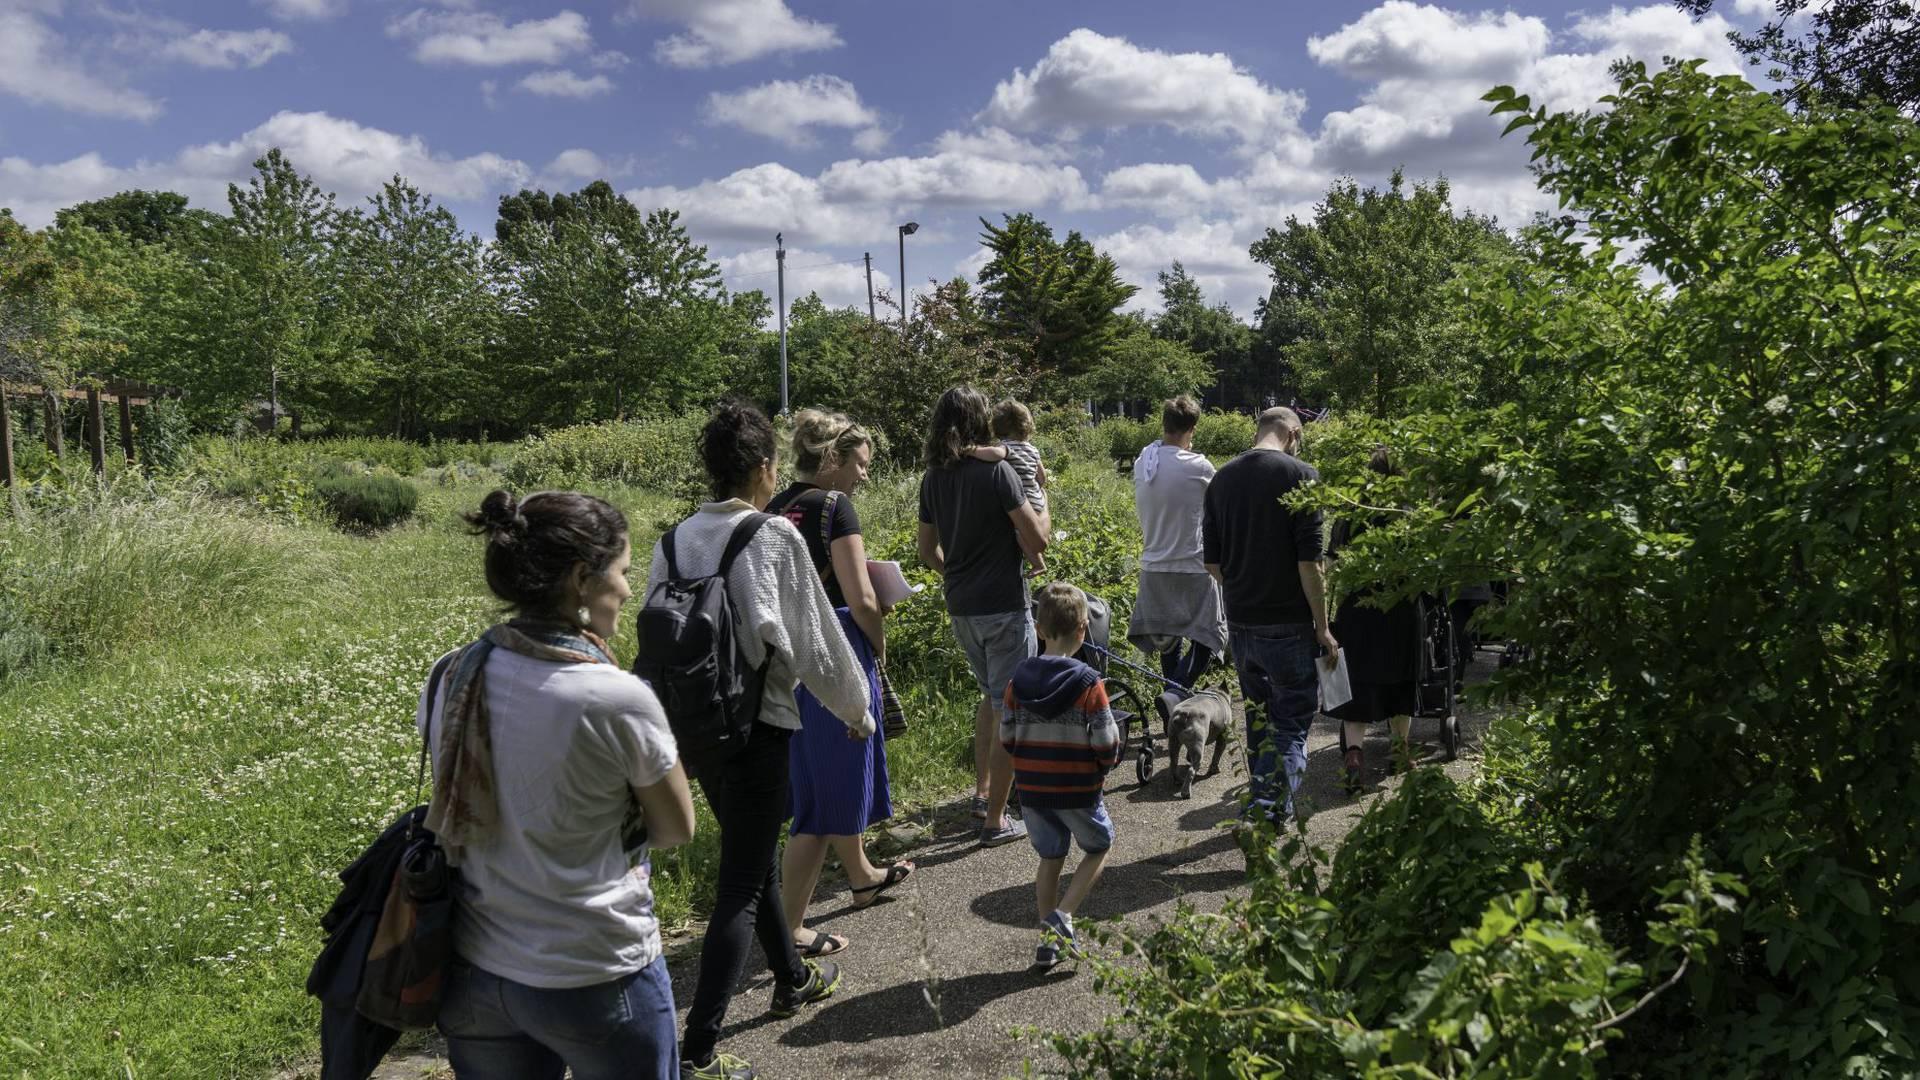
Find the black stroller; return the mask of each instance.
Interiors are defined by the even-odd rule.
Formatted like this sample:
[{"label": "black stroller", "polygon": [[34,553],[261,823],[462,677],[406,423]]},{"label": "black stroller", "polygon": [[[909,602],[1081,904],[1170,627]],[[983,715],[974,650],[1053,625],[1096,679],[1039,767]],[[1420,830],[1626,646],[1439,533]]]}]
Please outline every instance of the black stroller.
[{"label": "black stroller", "polygon": [[[1171,706],[1187,695],[1186,690],[1157,673],[1118,657],[1110,648],[1111,610],[1107,601],[1082,590],[1088,602],[1088,631],[1086,641],[1074,656],[1102,675],[1111,708],[1120,731],[1122,757],[1133,756],[1138,780],[1144,784],[1155,774],[1155,745],[1147,718],[1155,713],[1160,717],[1163,743],[1170,738],[1169,722]],[[1151,713],[1144,697],[1137,688],[1114,674],[1114,669],[1123,669],[1156,682],[1164,688],[1155,698]]]},{"label": "black stroller", "polygon": [[[1459,684],[1455,662],[1457,641],[1449,605],[1442,599],[1423,594],[1415,602],[1419,638],[1416,643],[1415,698],[1412,719],[1435,719],[1439,721],[1439,738],[1445,761],[1455,760],[1463,743],[1462,728],[1455,707],[1459,697]],[[1345,725],[1339,726],[1341,753],[1347,750]]]}]

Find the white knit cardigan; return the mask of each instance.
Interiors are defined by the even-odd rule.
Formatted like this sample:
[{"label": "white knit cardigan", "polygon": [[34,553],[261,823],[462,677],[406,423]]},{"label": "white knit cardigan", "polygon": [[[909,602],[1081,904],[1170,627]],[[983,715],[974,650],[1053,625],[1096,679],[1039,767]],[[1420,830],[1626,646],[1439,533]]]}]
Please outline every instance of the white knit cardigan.
[{"label": "white knit cardigan", "polygon": [[[756,668],[771,652],[760,720],[775,727],[798,731],[802,725],[793,689],[801,681],[842,723],[863,736],[874,732],[867,678],[816,573],[802,537],[787,519],[776,515],[762,525],[734,563],[727,577],[728,594],[741,624],[741,653]],[[741,499],[706,504],[675,528],[675,555],[681,579],[713,575],[736,523],[753,508]],[[669,577],[660,543],[655,542],[646,593]]]}]

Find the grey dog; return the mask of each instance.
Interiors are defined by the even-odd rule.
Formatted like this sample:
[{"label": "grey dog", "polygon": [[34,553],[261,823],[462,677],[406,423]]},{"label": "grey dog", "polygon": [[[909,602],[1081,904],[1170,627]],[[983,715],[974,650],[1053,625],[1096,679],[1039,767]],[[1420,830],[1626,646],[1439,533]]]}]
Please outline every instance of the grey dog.
[{"label": "grey dog", "polygon": [[1217,690],[1204,690],[1172,707],[1169,718],[1169,740],[1179,798],[1190,799],[1194,774],[1198,767],[1203,746],[1211,744],[1213,749],[1208,775],[1217,775],[1231,724],[1231,704],[1227,694]]}]

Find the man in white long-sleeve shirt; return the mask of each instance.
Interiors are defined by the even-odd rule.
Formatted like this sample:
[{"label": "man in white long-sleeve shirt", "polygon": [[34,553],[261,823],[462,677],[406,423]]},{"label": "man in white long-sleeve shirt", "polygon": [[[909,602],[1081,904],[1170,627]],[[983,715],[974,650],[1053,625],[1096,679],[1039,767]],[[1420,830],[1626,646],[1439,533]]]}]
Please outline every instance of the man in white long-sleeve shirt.
[{"label": "man in white long-sleeve shirt", "polygon": [[[768,662],[762,707],[746,744],[721,761],[688,763],[719,822],[721,847],[714,910],[709,921],[682,1048],[682,1076],[694,1080],[750,1080],[754,1070],[740,1058],[715,1052],[729,999],[743,969],[751,938],[757,937],[768,958],[775,985],[770,1012],[783,1017],[831,995],[839,981],[837,964],[799,958],[781,903],[777,869],[779,829],[788,812],[788,738],[802,725],[793,689],[800,680],[848,729],[849,738],[867,738],[874,730],[866,676],[836,617],[801,537],[790,522],[776,515],[762,523],[727,573],[727,592],[735,613],[741,656],[752,667]],[[776,491],[775,434],[767,419],[750,405],[721,405],[703,430],[701,452],[716,498],[674,528],[675,566],[682,579],[715,574],[733,531],[746,515],[762,511]],[[661,545],[655,544],[647,591],[668,577]]]}]

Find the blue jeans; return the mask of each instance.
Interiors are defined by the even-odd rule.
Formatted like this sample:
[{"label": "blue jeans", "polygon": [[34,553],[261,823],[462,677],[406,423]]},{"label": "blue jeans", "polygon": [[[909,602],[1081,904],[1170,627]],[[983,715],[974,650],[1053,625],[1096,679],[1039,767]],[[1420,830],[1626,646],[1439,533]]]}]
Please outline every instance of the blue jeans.
[{"label": "blue jeans", "polygon": [[677,1080],[679,1071],[674,1002],[665,960],[663,956],[639,971],[606,983],[571,989],[546,989],[524,985],[458,962],[453,965],[437,1025],[447,1040],[449,1059],[458,1080],[559,1080],[568,1068],[575,1080]]},{"label": "blue jeans", "polygon": [[[1248,814],[1263,813],[1272,818],[1277,801],[1284,816],[1294,814],[1294,795],[1306,770],[1308,730],[1318,709],[1318,675],[1315,664],[1316,640],[1311,623],[1254,626],[1230,625],[1230,648],[1246,706],[1250,796]],[[1278,786],[1282,769],[1286,786],[1283,794]]]}]

